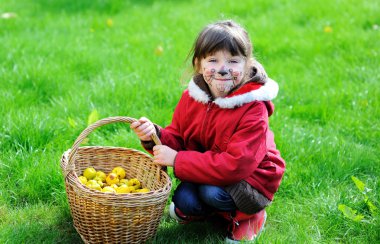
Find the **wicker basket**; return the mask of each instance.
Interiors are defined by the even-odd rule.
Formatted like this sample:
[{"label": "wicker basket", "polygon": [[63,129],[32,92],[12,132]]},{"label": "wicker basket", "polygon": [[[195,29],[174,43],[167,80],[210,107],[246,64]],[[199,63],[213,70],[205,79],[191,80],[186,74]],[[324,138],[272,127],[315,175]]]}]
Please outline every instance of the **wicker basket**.
[{"label": "wicker basket", "polygon": [[[87,128],[79,135],[72,148],[65,152],[61,159],[61,166],[65,180],[65,185],[74,225],[77,231],[85,243],[139,243],[144,242],[155,235],[171,189],[171,182],[169,176],[157,165],[153,164],[152,158],[146,154],[134,149],[115,147],[107,147],[93,146],[79,147],[80,143],[94,130],[103,125],[118,122],[132,123],[135,119],[127,117],[111,117],[98,121]],[[103,193],[99,191],[92,190],[82,185],[77,177],[82,174],[83,170],[91,165],[97,170],[109,172],[116,166],[122,166],[126,171],[126,178],[136,178],[143,183],[143,187],[150,188],[150,193],[121,194]],[[157,144],[161,143],[155,134],[151,137]]]}]

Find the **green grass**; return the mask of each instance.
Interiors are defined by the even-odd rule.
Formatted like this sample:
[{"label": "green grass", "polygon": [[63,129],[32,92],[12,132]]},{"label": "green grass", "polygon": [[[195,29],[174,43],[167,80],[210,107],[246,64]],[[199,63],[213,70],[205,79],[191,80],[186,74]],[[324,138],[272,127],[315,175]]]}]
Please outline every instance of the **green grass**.
[{"label": "green grass", "polygon": [[[280,92],[275,100],[276,110],[270,121],[277,145],[287,163],[287,169],[281,186],[272,205],[268,209],[268,219],[266,229],[259,239],[259,243],[375,243],[380,241],[379,210],[371,214],[350,177],[355,175],[371,190],[366,195],[380,209],[379,189],[380,81],[380,3],[376,1],[325,0],[295,1],[166,1],[83,0],[79,1],[21,0],[10,0],[1,2],[0,13],[13,12],[17,14],[16,18],[0,19],[0,213],[0,243],[41,243],[77,243],[81,240],[73,227],[65,192],[59,161],[63,152],[70,148],[78,135],[87,125],[87,117],[96,108],[101,118],[119,115],[134,117],[145,116],[163,126],[170,122],[173,110],[184,88],[181,78],[189,63],[186,58],[196,36],[204,25],[222,18],[233,18],[248,29],[254,44],[255,56],[262,62],[270,76],[280,84]],[[206,223],[182,226],[169,219],[166,212],[153,243],[216,243],[224,241],[222,233]],[[125,125],[103,127],[90,136],[90,144],[132,147],[142,150],[137,139]],[[345,217],[338,209],[338,204],[344,204],[364,215],[364,221],[356,222]],[[156,56],[154,50],[160,44],[164,50],[161,56]],[[77,123],[75,127],[70,126],[69,117]],[[324,31],[327,26],[332,32]]]}]

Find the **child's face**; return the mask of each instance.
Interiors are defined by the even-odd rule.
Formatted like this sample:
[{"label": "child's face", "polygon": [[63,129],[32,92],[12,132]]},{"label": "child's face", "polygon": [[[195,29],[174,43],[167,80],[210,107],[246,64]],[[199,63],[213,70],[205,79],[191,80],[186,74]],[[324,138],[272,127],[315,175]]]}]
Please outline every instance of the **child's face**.
[{"label": "child's face", "polygon": [[211,54],[200,60],[200,69],[198,72],[202,74],[210,89],[213,96],[216,97],[222,97],[226,96],[229,92],[233,88],[241,83],[246,72],[246,58],[243,56],[232,56],[229,51],[218,51],[212,54]]}]

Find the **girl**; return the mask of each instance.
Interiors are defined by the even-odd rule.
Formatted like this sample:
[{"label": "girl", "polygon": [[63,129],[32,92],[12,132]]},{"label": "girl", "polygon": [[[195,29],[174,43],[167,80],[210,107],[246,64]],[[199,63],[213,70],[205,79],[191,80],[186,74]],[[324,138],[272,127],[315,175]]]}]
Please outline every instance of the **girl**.
[{"label": "girl", "polygon": [[[182,223],[203,218],[212,214],[221,215],[231,223],[226,241],[254,240],[263,228],[266,218],[265,208],[270,204],[278,188],[285,170],[285,163],[275,145],[273,133],[269,129],[268,118],[273,112],[274,107],[270,100],[276,97],[278,90],[277,83],[268,78],[263,68],[252,56],[252,44],[246,31],[234,21],[220,21],[205,27],[196,40],[192,52],[192,62],[194,73],[174,112],[171,124],[164,129],[143,117],[130,125],[140,139],[144,147],[154,155],[154,162],[163,166],[173,167],[174,175],[181,181],[174,193],[170,207],[170,215]],[[157,133],[163,145],[154,145],[150,138],[152,133]]]}]

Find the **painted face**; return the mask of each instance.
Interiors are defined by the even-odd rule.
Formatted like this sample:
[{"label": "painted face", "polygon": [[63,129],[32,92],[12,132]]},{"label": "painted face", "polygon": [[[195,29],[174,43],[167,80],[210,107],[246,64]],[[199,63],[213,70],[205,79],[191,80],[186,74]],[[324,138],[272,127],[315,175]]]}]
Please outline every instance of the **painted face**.
[{"label": "painted face", "polygon": [[223,97],[227,95],[233,88],[241,83],[243,79],[245,73],[246,65],[246,60],[244,56],[232,56],[230,52],[226,51],[217,51],[201,60],[200,71],[209,87],[211,92],[214,97]]}]

